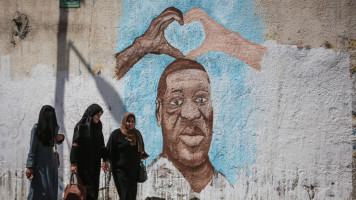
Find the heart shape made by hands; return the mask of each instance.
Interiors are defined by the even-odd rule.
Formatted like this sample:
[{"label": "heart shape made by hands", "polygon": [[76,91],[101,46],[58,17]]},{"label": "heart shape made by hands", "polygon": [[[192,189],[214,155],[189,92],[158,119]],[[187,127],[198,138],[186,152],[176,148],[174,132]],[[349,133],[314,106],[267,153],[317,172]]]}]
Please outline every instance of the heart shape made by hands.
[{"label": "heart shape made by hands", "polygon": [[185,55],[189,54],[188,53],[202,45],[205,40],[206,37],[204,27],[201,22],[197,21],[193,21],[193,22],[189,24],[185,24],[181,27],[178,22],[174,21],[165,29],[164,33],[165,37],[169,44],[178,49]]}]

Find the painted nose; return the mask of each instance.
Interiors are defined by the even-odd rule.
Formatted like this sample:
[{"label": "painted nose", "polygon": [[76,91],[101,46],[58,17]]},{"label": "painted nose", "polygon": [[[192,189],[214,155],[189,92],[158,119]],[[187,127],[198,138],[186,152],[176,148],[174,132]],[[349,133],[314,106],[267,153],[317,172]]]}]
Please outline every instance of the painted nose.
[{"label": "painted nose", "polygon": [[181,112],[180,114],[182,118],[186,119],[191,120],[195,119],[200,118],[201,114],[197,105],[193,102],[189,100],[185,102],[184,102],[182,106]]}]

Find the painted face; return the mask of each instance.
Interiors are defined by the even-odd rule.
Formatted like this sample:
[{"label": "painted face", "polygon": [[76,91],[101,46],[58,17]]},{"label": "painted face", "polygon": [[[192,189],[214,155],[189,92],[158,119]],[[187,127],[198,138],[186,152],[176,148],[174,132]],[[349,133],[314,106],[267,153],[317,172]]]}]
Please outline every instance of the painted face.
[{"label": "painted face", "polygon": [[126,122],[126,128],[129,130],[131,130],[135,128],[135,121],[134,117],[129,117]]},{"label": "painted face", "polygon": [[93,116],[92,120],[94,123],[98,123],[100,120],[100,118],[103,113],[104,112],[99,112],[99,113]]},{"label": "painted face", "polygon": [[208,79],[208,75],[203,71],[195,69],[185,69],[169,74],[166,79],[167,87],[164,97],[162,101],[161,122],[163,135],[164,149],[169,158],[187,166],[197,166],[207,159],[212,139],[213,117],[213,110],[211,101],[210,86]]}]

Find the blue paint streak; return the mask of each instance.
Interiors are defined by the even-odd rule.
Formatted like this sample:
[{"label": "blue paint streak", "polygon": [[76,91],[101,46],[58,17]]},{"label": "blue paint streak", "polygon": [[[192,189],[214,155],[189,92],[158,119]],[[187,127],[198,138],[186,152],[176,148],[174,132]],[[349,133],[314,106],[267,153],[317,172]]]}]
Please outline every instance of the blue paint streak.
[{"label": "blue paint streak", "polygon": [[[212,95],[214,110],[214,130],[213,140],[209,154],[210,159],[217,170],[223,173],[232,184],[236,183],[238,175],[242,173],[251,174],[250,168],[256,161],[256,146],[254,128],[253,97],[249,95],[250,88],[245,85],[247,70],[253,70],[243,62],[222,52],[211,52],[198,58],[197,61],[206,67],[211,81]],[[230,30],[237,32],[244,38],[257,43],[262,43],[264,30],[259,24],[260,18],[254,12],[254,2],[245,0],[223,0],[215,1],[211,0],[201,1],[182,0],[178,1],[136,0],[124,0],[123,5],[123,12],[118,27],[118,38],[115,52],[121,51],[133,43],[135,38],[143,34],[146,30],[154,17],[160,14],[166,8],[173,6],[181,10],[183,14],[193,7],[200,7],[212,17],[217,22]],[[127,111],[135,113],[137,117],[137,128],[143,133],[146,149],[150,155],[148,164],[162,152],[162,142],[161,128],[157,126],[155,114],[155,103],[158,81],[165,67],[175,59],[165,55],[153,55],[149,54],[142,59],[124,76],[131,80],[125,84],[124,101]],[[175,24],[169,26],[165,33],[180,48],[192,50],[202,42],[194,40],[178,42],[178,40],[182,40],[180,35],[174,32]],[[204,37],[205,33],[198,33],[200,28],[194,27],[181,31],[186,33],[194,32]]]}]

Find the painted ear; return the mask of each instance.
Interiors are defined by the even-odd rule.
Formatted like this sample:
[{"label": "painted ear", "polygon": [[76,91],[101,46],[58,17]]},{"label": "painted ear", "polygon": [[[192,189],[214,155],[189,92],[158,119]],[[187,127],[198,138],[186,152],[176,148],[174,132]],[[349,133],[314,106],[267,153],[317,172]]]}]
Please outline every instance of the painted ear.
[{"label": "painted ear", "polygon": [[161,122],[162,116],[161,118],[162,113],[161,115],[162,110],[162,106],[161,101],[162,100],[158,99],[156,101],[156,111],[157,125],[160,126],[161,126]]}]

